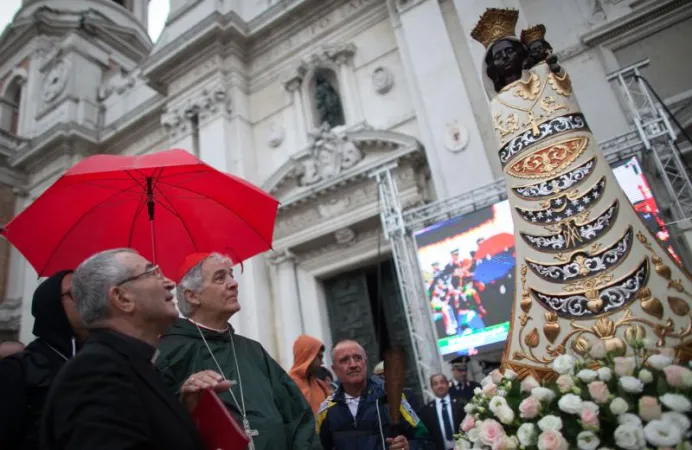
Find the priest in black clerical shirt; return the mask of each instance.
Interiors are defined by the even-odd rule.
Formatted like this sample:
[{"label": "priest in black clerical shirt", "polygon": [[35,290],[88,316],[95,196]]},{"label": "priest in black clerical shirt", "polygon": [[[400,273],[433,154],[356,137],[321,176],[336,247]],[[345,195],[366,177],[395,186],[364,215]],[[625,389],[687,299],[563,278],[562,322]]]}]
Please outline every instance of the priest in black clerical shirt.
[{"label": "priest in black clerical shirt", "polygon": [[227,390],[230,385],[213,372],[198,373],[188,379],[181,388],[179,399],[170,392],[153,364],[160,334],[178,317],[171,291],[175,285],[163,276],[159,268],[131,249],[117,249],[99,253],[84,261],[74,273],[72,291],[78,313],[89,330],[89,338],[79,353],[62,367],[54,381],[45,406],[41,438],[43,450],[99,449],[104,450],[136,449],[205,450],[189,411],[195,408],[203,389]]}]

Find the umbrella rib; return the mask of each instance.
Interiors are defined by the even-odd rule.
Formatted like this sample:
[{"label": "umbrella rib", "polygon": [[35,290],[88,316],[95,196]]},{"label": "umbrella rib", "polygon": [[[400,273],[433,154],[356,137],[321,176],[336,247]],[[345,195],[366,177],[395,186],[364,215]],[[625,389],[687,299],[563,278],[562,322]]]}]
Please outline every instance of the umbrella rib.
[{"label": "umbrella rib", "polygon": [[[62,244],[66,239],[67,237],[85,217],[89,215],[99,208],[105,205],[113,198],[122,193],[122,191],[118,191],[107,198],[103,201],[93,206],[83,213],[75,222],[66,233],[63,234],[58,243],[54,248],[57,250]],[[42,274],[45,269],[53,258],[57,251],[53,251],[53,252],[46,262],[41,268],[39,275]]]},{"label": "umbrella rib", "polygon": [[[250,229],[271,249],[271,243],[267,243],[261,235],[255,229],[255,228],[249,225],[246,220],[239,215],[234,211],[227,206],[215,199],[211,197],[203,197],[210,200],[216,203],[224,208],[230,212],[234,215],[240,220],[247,225],[249,229]],[[193,190],[182,186],[174,186],[168,185],[163,182],[159,182],[159,184],[162,184],[180,189],[202,196],[199,192]]]},{"label": "umbrella rib", "polygon": [[197,244],[183,217],[179,214],[177,210],[170,201],[167,197],[161,190],[158,186],[158,182],[154,187],[155,190],[158,190],[161,195],[168,203],[173,211],[170,211],[179,218],[182,225],[189,237],[196,251],[200,250],[199,249]]},{"label": "umbrella rib", "polygon": [[140,200],[136,209],[135,208],[135,213],[131,222],[130,231],[128,234],[128,248],[132,248],[132,240],[136,219],[139,214],[142,210],[146,202],[144,201],[144,197],[140,197]]}]

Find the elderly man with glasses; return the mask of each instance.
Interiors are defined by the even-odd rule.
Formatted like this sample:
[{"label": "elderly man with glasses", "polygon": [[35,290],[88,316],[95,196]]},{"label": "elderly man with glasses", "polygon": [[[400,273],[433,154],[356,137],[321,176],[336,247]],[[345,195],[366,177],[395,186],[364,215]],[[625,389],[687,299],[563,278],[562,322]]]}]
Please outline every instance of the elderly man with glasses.
[{"label": "elderly man with glasses", "polygon": [[189,411],[196,406],[202,389],[226,390],[229,386],[218,374],[211,372],[198,373],[183,385],[179,399],[170,393],[154,365],[160,335],[177,317],[172,291],[175,285],[162,275],[159,269],[132,249],[115,249],[96,254],[82,263],[73,274],[72,293],[77,311],[89,331],[89,338],[78,354],[66,364],[56,377],[45,407],[42,430],[42,448],[49,450],[66,449],[205,449]]},{"label": "elderly man with glasses", "polygon": [[316,437],[313,413],[300,390],[289,376],[258,342],[236,334],[227,321],[241,308],[238,298],[238,282],[234,279],[233,262],[227,257],[217,253],[197,253],[187,257],[178,271],[177,300],[182,314],[188,318],[179,320],[165,334],[159,347],[161,354],[156,364],[173,390],[178,390],[191,373],[204,370],[215,370],[232,383],[231,388],[220,394],[220,398],[251,439],[250,449],[263,450],[308,450],[319,443]]}]

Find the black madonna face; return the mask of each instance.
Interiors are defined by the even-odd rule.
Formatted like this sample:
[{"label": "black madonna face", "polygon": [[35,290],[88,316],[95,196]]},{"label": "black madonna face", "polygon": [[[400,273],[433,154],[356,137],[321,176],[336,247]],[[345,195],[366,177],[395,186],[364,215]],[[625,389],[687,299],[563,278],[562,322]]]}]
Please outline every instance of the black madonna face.
[{"label": "black madonna face", "polygon": [[552,52],[552,48],[548,42],[542,39],[540,39],[531,43],[528,47],[529,54],[529,58],[533,61],[534,64],[545,60]]},{"label": "black madonna face", "polygon": [[508,39],[502,39],[492,44],[486,56],[487,72],[488,75],[494,83],[497,92],[503,87],[521,78],[522,71],[526,54],[526,49],[520,42]]}]

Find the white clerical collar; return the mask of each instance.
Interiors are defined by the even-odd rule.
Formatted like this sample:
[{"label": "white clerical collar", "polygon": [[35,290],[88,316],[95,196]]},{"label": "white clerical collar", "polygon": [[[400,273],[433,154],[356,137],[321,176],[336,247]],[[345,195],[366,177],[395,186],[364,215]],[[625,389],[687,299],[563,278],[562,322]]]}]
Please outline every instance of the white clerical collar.
[{"label": "white clerical collar", "polygon": [[210,327],[204,325],[189,318],[187,318],[187,320],[201,328],[211,331],[219,333],[224,333],[229,329],[227,328],[221,329],[217,329]]}]

